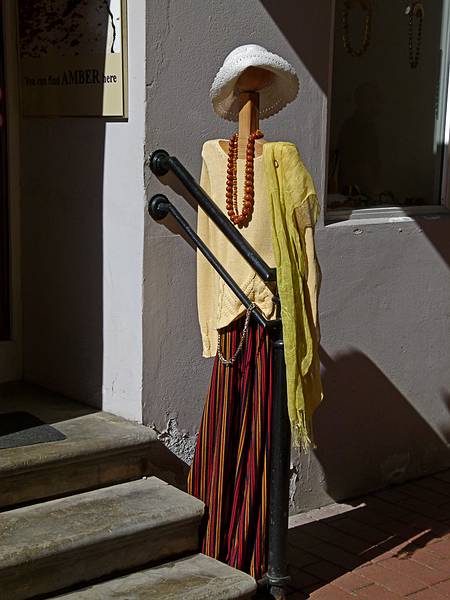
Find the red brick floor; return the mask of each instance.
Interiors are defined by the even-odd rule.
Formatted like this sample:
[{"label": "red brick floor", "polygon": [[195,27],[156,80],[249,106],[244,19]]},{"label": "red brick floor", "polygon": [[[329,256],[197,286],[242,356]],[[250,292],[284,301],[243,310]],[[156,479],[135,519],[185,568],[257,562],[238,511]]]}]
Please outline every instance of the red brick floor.
[{"label": "red brick floor", "polygon": [[310,599],[315,600],[351,600],[356,598],[370,600],[437,600],[450,599],[450,470],[443,472],[360,498],[348,504],[339,504],[290,518],[289,555],[292,580],[287,600]]}]

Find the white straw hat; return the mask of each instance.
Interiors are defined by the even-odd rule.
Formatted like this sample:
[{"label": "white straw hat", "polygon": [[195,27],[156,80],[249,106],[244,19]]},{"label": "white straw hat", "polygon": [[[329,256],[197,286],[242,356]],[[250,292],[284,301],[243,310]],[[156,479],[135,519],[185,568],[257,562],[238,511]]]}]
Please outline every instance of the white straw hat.
[{"label": "white straw hat", "polygon": [[299,81],[294,69],[286,60],[258,45],[250,44],[238,47],[229,54],[217,74],[210,89],[210,95],[215,112],[220,116],[231,121],[238,121],[239,109],[239,90],[235,88],[239,76],[249,67],[260,67],[272,72],[275,76],[270,84],[259,92],[260,98],[260,118],[266,118],[275,114],[297,97],[299,89]]}]

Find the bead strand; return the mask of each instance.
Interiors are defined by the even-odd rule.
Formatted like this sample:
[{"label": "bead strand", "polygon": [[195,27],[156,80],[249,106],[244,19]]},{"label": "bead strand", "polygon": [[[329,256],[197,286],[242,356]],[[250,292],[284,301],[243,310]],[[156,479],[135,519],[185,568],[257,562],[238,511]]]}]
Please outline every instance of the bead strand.
[{"label": "bead strand", "polygon": [[[410,67],[414,69],[418,67],[421,52],[423,24],[424,12],[423,5],[417,1],[409,9],[408,18],[408,50]],[[417,18],[417,30],[415,46],[414,45],[414,18]]]},{"label": "bead strand", "polygon": [[344,3],[342,13],[342,39],[345,50],[353,57],[361,57],[367,50],[370,44],[371,39],[372,17],[373,9],[372,4],[372,0],[366,0],[366,2],[360,2],[362,8],[366,11],[363,38],[360,48],[355,49],[350,41],[349,26],[349,14],[352,3],[348,0],[344,0]]},{"label": "bead strand", "polygon": [[237,167],[238,153],[238,143],[239,137],[238,133],[234,133],[229,141],[228,152],[226,187],[226,207],[229,218],[236,226],[243,226],[247,225],[253,212],[254,204],[254,164],[255,140],[263,137],[263,133],[258,129],[248,137],[246,151],[246,160],[242,209],[239,213],[238,200]]}]

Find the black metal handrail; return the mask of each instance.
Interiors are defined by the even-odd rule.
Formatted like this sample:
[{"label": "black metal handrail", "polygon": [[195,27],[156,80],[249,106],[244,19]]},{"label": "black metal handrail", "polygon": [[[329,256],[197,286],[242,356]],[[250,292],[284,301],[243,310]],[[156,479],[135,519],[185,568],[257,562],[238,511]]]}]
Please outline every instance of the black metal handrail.
[{"label": "black metal handrail", "polygon": [[[268,565],[267,580],[272,597],[278,600],[285,599],[285,588],[289,580],[287,569],[287,543],[289,496],[289,478],[291,435],[287,407],[287,395],[285,361],[281,319],[267,320],[258,308],[252,311],[252,317],[269,329],[274,350],[273,361],[273,400],[270,447],[270,482],[268,544]],[[160,176],[172,171],[183,184],[187,190],[245,259],[265,282],[276,281],[276,270],[269,267],[225,216],[196,181],[176,158],[171,156],[164,150],[157,150],[150,156],[150,166],[153,172]],[[194,244],[198,248],[246,307],[250,306],[250,301],[245,294],[167,197],[158,193],[152,197],[149,203],[149,213],[157,222],[171,214],[176,220]],[[279,302],[278,298],[274,296],[274,300]]]},{"label": "black metal handrail", "polygon": [[276,282],[276,270],[268,266],[267,264],[258,254],[237,229],[212,200],[180,162],[176,157],[171,156],[164,150],[159,149],[152,153],[150,157],[150,167],[153,173],[159,176],[165,175],[170,171],[177,177],[204,211],[240,253],[264,282]]}]

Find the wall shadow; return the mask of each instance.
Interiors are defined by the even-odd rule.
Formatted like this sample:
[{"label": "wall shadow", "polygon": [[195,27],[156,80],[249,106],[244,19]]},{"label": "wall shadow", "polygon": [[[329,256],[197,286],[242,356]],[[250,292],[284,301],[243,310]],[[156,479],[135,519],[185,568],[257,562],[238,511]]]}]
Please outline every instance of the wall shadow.
[{"label": "wall shadow", "polygon": [[[314,419],[317,447],[314,452],[325,474],[325,484],[329,495],[335,499],[350,498],[372,489],[379,489],[427,473],[435,472],[450,465],[450,428],[449,421],[437,432],[428,424],[370,358],[357,350],[342,353],[332,360],[321,347],[320,355],[323,368],[322,379],[325,398],[316,411]],[[430,398],[430,402],[445,402],[448,410],[448,390],[446,397]],[[417,439],[421,440],[420,450],[417,449]]]},{"label": "wall shadow", "polygon": [[[185,201],[184,203],[177,199],[175,201],[172,195],[167,196],[169,201],[180,210],[184,218],[188,220],[188,216],[186,214],[186,203],[196,214],[198,211],[198,203],[184,186],[170,170],[166,175],[161,176],[157,178],[160,183],[169,188]],[[161,224],[169,230],[170,232],[183,238],[186,243],[195,251],[198,250],[191,239],[186,233],[173,216],[169,214],[166,218],[159,222]]]},{"label": "wall shadow", "polygon": [[0,290],[0,340],[8,339],[11,333],[10,329],[11,325],[10,320],[10,277],[9,218],[8,195],[8,161],[7,112],[6,85],[5,62],[4,22],[3,7],[0,6],[0,178]]},{"label": "wall shadow", "polygon": [[101,408],[103,336],[103,185],[105,124],[101,122],[78,119],[27,119],[23,122],[21,167],[23,184],[22,205],[22,271],[24,379],[84,401]]},{"label": "wall shadow", "polygon": [[321,89],[326,95],[328,91],[329,51],[318,50],[317,46],[325,41],[324,32],[329,32],[331,24],[331,3],[326,3],[328,11],[325,7],[323,2],[305,2],[299,3],[294,0],[286,0],[282,2],[275,0],[260,0],[262,5],[283,34],[297,55]]},{"label": "wall shadow", "polygon": [[[23,345],[24,379],[100,408],[102,403],[103,339],[103,187],[106,120],[102,117],[88,118],[82,116],[70,119],[62,106],[61,117],[53,118],[27,116],[21,122],[22,248]],[[22,66],[26,63],[27,73],[41,70],[39,61],[48,60],[48,80],[42,87],[42,94],[52,94],[55,88],[79,97],[82,115],[102,115],[104,85],[62,85],[63,77],[70,81],[81,67],[90,65],[102,83],[105,69],[105,53],[115,26],[109,10],[109,0],[92,4],[80,0],[53,2],[20,0],[19,5],[19,44]],[[24,109],[32,112],[33,102],[40,103],[39,90],[32,90],[31,94],[27,91]],[[28,84],[23,76],[21,84],[25,92]],[[89,57],[83,56],[83,48],[89,48]],[[46,95],[49,106],[53,97]],[[68,96],[61,96],[63,106]]]}]

